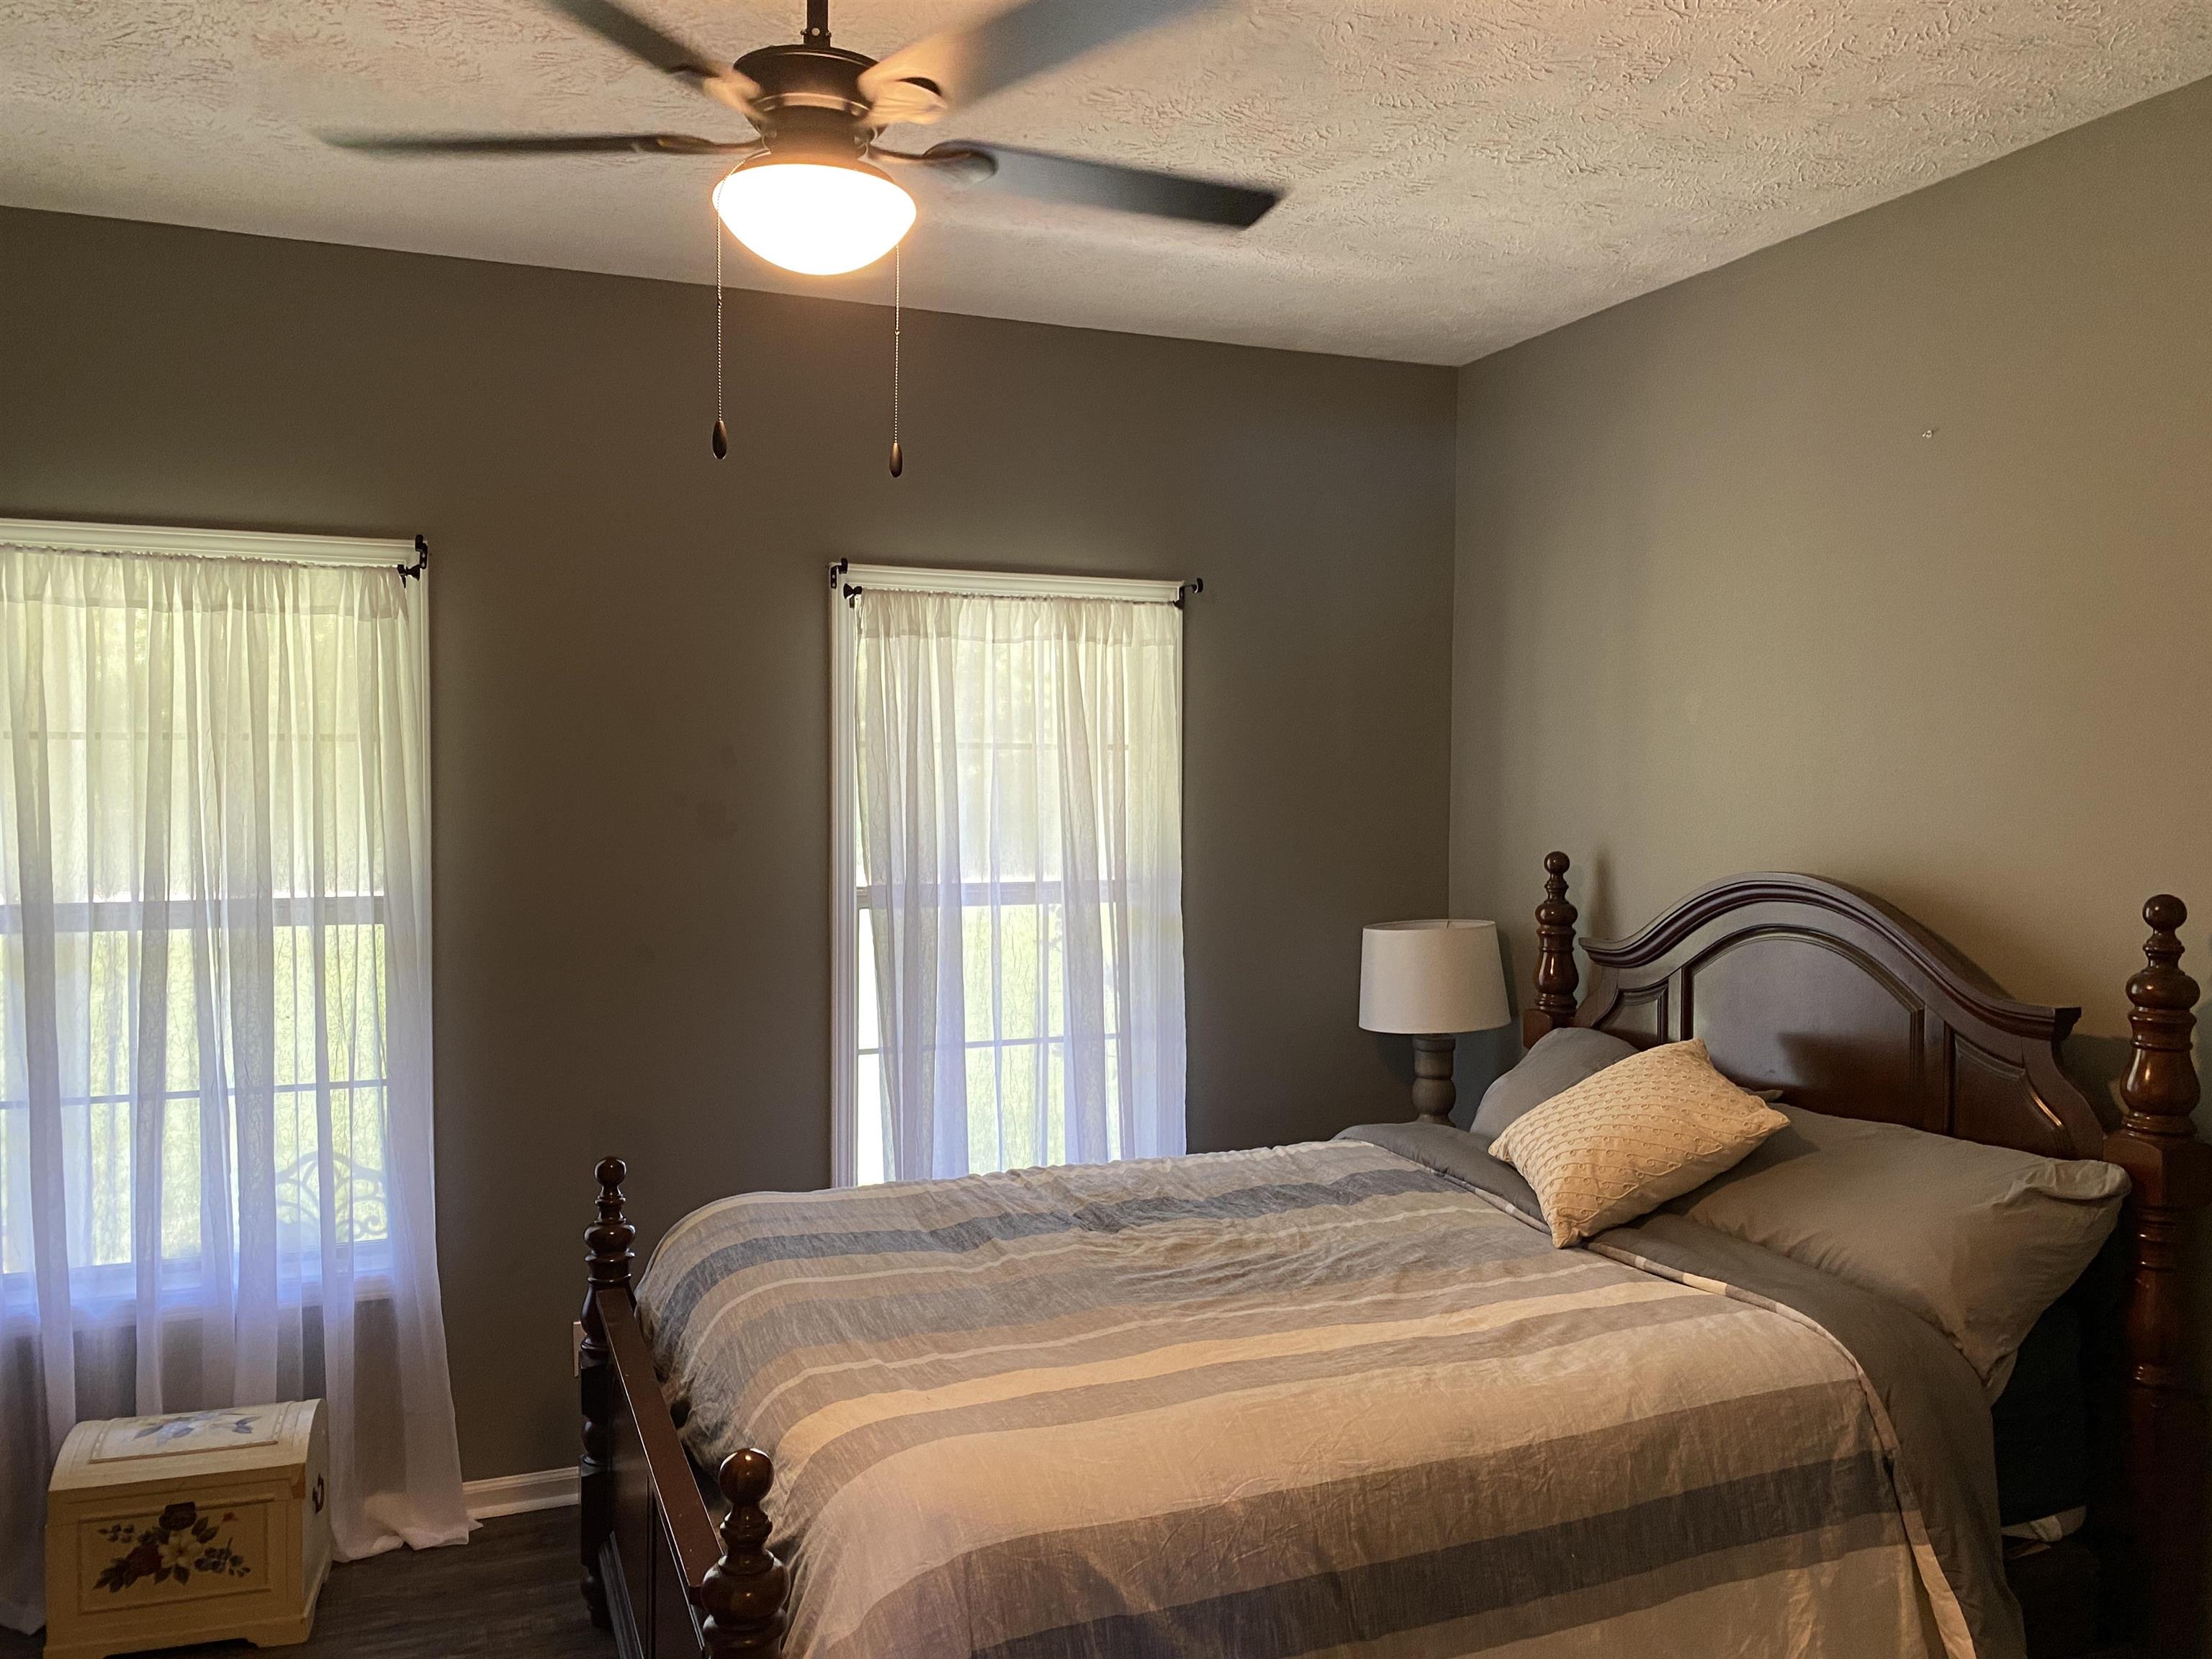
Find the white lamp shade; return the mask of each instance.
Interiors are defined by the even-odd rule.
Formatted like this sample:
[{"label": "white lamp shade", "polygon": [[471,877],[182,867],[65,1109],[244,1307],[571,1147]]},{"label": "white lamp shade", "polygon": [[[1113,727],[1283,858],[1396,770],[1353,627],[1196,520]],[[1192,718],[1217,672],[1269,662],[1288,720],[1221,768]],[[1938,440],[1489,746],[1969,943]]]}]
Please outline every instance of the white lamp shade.
[{"label": "white lamp shade", "polygon": [[1374,924],[1363,929],[1359,1026],[1372,1031],[1418,1035],[1443,1035],[1492,1029],[1510,1023],[1510,1016],[1494,921],[1466,920],[1425,920]]}]

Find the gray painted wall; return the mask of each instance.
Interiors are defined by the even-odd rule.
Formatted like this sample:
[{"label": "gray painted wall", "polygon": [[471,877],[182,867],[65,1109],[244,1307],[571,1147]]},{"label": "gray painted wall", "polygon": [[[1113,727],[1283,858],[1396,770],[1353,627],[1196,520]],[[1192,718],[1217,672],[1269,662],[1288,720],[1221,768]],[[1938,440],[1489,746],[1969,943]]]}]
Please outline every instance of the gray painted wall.
[{"label": "gray painted wall", "polygon": [[433,544],[439,1234],[465,1471],[472,1477],[556,1466],[574,1455],[568,1344],[595,1158],[622,1152],[647,1241],[687,1208],[733,1189],[819,1186],[829,1178],[825,564],[833,558],[1206,578],[1188,620],[1186,908],[1192,1146],[1206,1150],[1309,1138],[1406,1109],[1401,1058],[1354,1029],[1359,923],[1439,910],[1445,893],[1454,411],[1451,372],[941,316],[908,318],[905,478],[885,476],[890,316],[872,307],[730,293],[733,456],[710,459],[712,296],[699,288],[0,210],[0,513],[370,534],[427,532]]},{"label": "gray painted wall", "polygon": [[[2142,963],[2142,900],[2166,889],[2197,907],[2185,935],[2197,975],[2212,984],[2212,82],[2206,81],[1470,366],[1461,372],[1451,890],[1455,911],[1505,921],[1524,1000],[1545,851],[1569,850],[1587,935],[1625,933],[1702,883],[1747,868],[1808,869],[1869,887],[1934,926],[2021,996],[2085,1008],[2069,1064],[2100,1088],[2125,1065],[2124,981]],[[2200,1331],[2212,1349],[2212,1273],[2199,1233]]]},{"label": "gray painted wall", "polygon": [[1518,988],[1531,969],[1543,853],[1568,849],[1587,931],[1625,933],[1703,882],[1747,868],[1809,869],[1869,887],[1925,920],[2023,997],[2083,1006],[2092,1052],[2124,1035],[2123,981],[2140,963],[2143,897],[2171,889],[2197,906],[2186,935],[2200,975],[2212,973],[2212,81],[2205,81],[1510,349],[1461,370],[1452,858],[1453,908],[1510,924]]}]

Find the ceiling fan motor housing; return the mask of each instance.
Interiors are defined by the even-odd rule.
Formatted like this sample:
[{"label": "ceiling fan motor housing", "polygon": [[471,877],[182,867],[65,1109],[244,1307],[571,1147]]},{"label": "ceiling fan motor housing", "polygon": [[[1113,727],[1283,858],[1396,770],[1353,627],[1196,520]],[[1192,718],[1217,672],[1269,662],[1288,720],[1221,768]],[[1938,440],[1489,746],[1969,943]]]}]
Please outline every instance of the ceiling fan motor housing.
[{"label": "ceiling fan motor housing", "polygon": [[876,61],[860,54],[823,44],[804,42],[774,46],[754,51],[738,59],[734,68],[761,88],[753,101],[758,112],[754,120],[771,149],[788,160],[805,153],[845,161],[862,155],[876,134],[866,120],[871,101],[859,90],[859,76]]}]

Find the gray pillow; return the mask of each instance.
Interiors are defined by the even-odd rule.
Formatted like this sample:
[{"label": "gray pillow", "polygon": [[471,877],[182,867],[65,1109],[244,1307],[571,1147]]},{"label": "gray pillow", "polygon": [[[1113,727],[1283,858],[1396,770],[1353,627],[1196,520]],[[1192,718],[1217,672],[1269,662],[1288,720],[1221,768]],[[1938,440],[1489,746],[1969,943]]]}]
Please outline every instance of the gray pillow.
[{"label": "gray pillow", "polygon": [[1494,1080],[1484,1094],[1470,1126],[1471,1131],[1494,1139],[1528,1110],[1638,1051],[1632,1044],[1604,1032],[1581,1027],[1563,1027],[1545,1034],[1517,1064]]},{"label": "gray pillow", "polygon": [[2110,1234],[2130,1182],[2120,1168],[2098,1160],[2048,1158],[1892,1125],[1828,1116],[1784,1104],[1790,1123],[1733,1169],[1665,1207],[1693,1221],[1759,1245],[1887,1297],[1942,1329],[1977,1370],[1992,1400],[2008,1379],[2014,1354],[2039,1316],[2081,1274]]}]

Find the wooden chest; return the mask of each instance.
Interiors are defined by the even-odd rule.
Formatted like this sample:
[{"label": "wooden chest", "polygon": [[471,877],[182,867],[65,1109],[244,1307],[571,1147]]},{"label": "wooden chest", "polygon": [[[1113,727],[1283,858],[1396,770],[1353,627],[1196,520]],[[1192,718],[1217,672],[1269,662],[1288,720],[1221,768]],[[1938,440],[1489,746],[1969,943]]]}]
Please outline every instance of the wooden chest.
[{"label": "wooden chest", "polygon": [[91,1659],[149,1648],[242,1637],[264,1646],[305,1640],[331,1560],[327,1433],[320,1400],[158,1417],[81,1423],[69,1433],[50,1486],[46,1537],[47,1659]]}]

